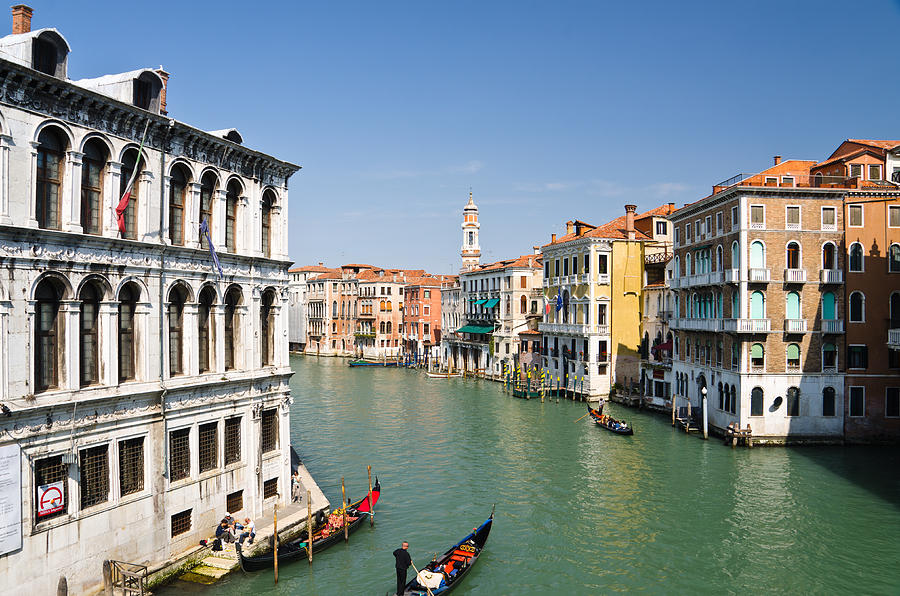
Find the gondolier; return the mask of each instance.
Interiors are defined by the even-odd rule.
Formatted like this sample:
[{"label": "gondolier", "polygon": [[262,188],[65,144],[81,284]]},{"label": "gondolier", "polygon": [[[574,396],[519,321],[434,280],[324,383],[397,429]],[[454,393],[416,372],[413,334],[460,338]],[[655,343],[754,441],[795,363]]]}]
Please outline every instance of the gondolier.
[{"label": "gondolier", "polygon": [[412,562],[408,551],[409,543],[404,541],[399,549],[396,549],[393,553],[395,560],[395,564],[397,579],[397,595],[402,595],[407,581],[407,571]]}]

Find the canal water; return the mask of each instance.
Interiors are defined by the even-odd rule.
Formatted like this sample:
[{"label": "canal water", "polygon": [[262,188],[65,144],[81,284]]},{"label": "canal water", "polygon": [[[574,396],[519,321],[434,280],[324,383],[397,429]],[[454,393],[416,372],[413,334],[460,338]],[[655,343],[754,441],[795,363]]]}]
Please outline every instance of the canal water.
[{"label": "canal water", "polygon": [[277,588],[270,572],[231,575],[206,592],[230,595],[290,594],[295,595],[387,594],[395,585],[392,551],[405,539],[418,567],[483,521],[496,503],[495,523],[484,555],[455,593],[492,595],[595,594],[636,591],[661,594],[726,593],[900,593],[900,450],[880,448],[730,448],[673,430],[666,417],[609,405],[610,412],[634,424],[634,437],[616,436],[590,423],[583,403],[516,399],[506,394],[500,384],[480,380],[430,379],[419,371],[348,367],[345,360],[294,356],[292,442],[332,503],[340,503],[340,479],[343,475],[353,499],[366,491],[366,463],[380,477],[383,489],[374,529],[364,526],[349,541],[316,555],[312,568],[304,561],[282,566]]}]

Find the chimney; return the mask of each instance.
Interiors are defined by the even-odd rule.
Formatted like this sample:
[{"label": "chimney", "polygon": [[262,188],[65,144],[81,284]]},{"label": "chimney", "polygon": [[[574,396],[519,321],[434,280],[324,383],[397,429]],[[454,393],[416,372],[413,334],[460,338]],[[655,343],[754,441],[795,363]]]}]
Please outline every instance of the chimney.
[{"label": "chimney", "polygon": [[540,246],[536,245],[534,245],[533,248],[533,253],[536,255],[540,255],[541,253],[541,251]]},{"label": "chimney", "polygon": [[626,216],[625,225],[625,229],[627,236],[628,240],[634,240],[635,238],[634,218],[636,209],[636,205],[625,205]]},{"label": "chimney", "polygon": [[782,157],[781,155],[775,155],[774,158],[774,165],[778,165],[781,163]]},{"label": "chimney", "polygon": [[12,34],[19,34],[31,32],[31,22],[33,11],[29,6],[23,4],[12,6],[13,25],[12,26]]},{"label": "chimney", "polygon": [[319,262],[318,265],[320,266],[324,266],[324,263],[323,262]]},{"label": "chimney", "polygon": [[551,235],[551,243],[555,243],[556,241],[556,234],[554,233],[552,234]]},{"label": "chimney", "polygon": [[572,222],[571,220],[566,222],[566,235],[571,235],[573,232],[574,228],[573,221]]},{"label": "chimney", "polygon": [[167,91],[167,84],[170,73],[163,70],[162,66],[154,72],[156,72],[162,80],[163,85],[160,94],[159,107],[160,105],[159,113],[162,115],[167,115],[166,105]]}]

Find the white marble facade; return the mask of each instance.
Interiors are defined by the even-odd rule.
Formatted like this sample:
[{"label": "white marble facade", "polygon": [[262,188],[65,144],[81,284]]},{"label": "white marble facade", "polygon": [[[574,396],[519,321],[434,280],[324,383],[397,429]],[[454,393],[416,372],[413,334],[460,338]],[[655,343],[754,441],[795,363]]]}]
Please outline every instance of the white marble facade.
[{"label": "white marble facade", "polygon": [[[49,594],[63,575],[73,593],[89,592],[101,582],[104,558],[156,566],[207,538],[226,511],[226,496],[241,497],[237,515],[258,516],[289,492],[289,415],[287,182],[298,167],[241,146],[239,135],[205,132],[164,117],[164,91],[146,111],[99,86],[43,74],[26,65],[0,58],[0,401],[9,413],[0,415],[0,446],[18,445],[21,450],[22,548],[0,553],[0,582],[22,593]],[[60,170],[58,225],[41,228],[36,215],[42,131],[50,129],[64,145]],[[121,239],[113,210],[120,199],[123,154],[138,147],[146,125],[145,165],[137,180],[136,239]],[[82,225],[83,165],[86,144],[93,139],[107,156],[100,170],[100,232],[88,235]],[[55,457],[61,459],[67,495],[64,512],[48,518],[37,517],[36,470]],[[169,190],[175,166],[187,175],[182,246],[169,241]],[[210,230],[225,275],[220,277],[199,237],[201,179],[212,182]],[[121,375],[122,305],[126,289],[134,296],[133,375]],[[225,247],[227,188],[240,192],[234,215],[233,247]],[[54,382],[36,382],[39,354],[53,353]],[[97,321],[90,333],[83,330],[86,288],[94,292]],[[81,369],[86,349],[96,350],[96,375],[86,383]],[[178,325],[170,306],[176,293],[185,297]],[[41,287],[53,287],[58,299],[48,307],[39,294]],[[37,338],[41,321],[52,320],[53,339]],[[186,443],[178,443],[179,470],[173,470],[173,441],[186,433]],[[93,481],[86,482],[83,464],[91,456]],[[268,243],[264,240],[263,202],[268,215]],[[262,424],[268,429],[265,450],[262,444]],[[134,71],[143,78],[154,71]]]}]

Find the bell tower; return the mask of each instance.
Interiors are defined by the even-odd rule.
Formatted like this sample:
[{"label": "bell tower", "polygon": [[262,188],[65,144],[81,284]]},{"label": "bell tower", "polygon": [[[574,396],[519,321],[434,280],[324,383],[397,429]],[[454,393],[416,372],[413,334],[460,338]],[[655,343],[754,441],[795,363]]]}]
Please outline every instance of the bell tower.
[{"label": "bell tower", "polygon": [[479,265],[481,253],[479,241],[478,207],[473,202],[472,192],[470,190],[468,202],[463,210],[464,220],[462,224],[463,238],[461,254],[462,258],[462,267],[465,271],[470,270]]}]

